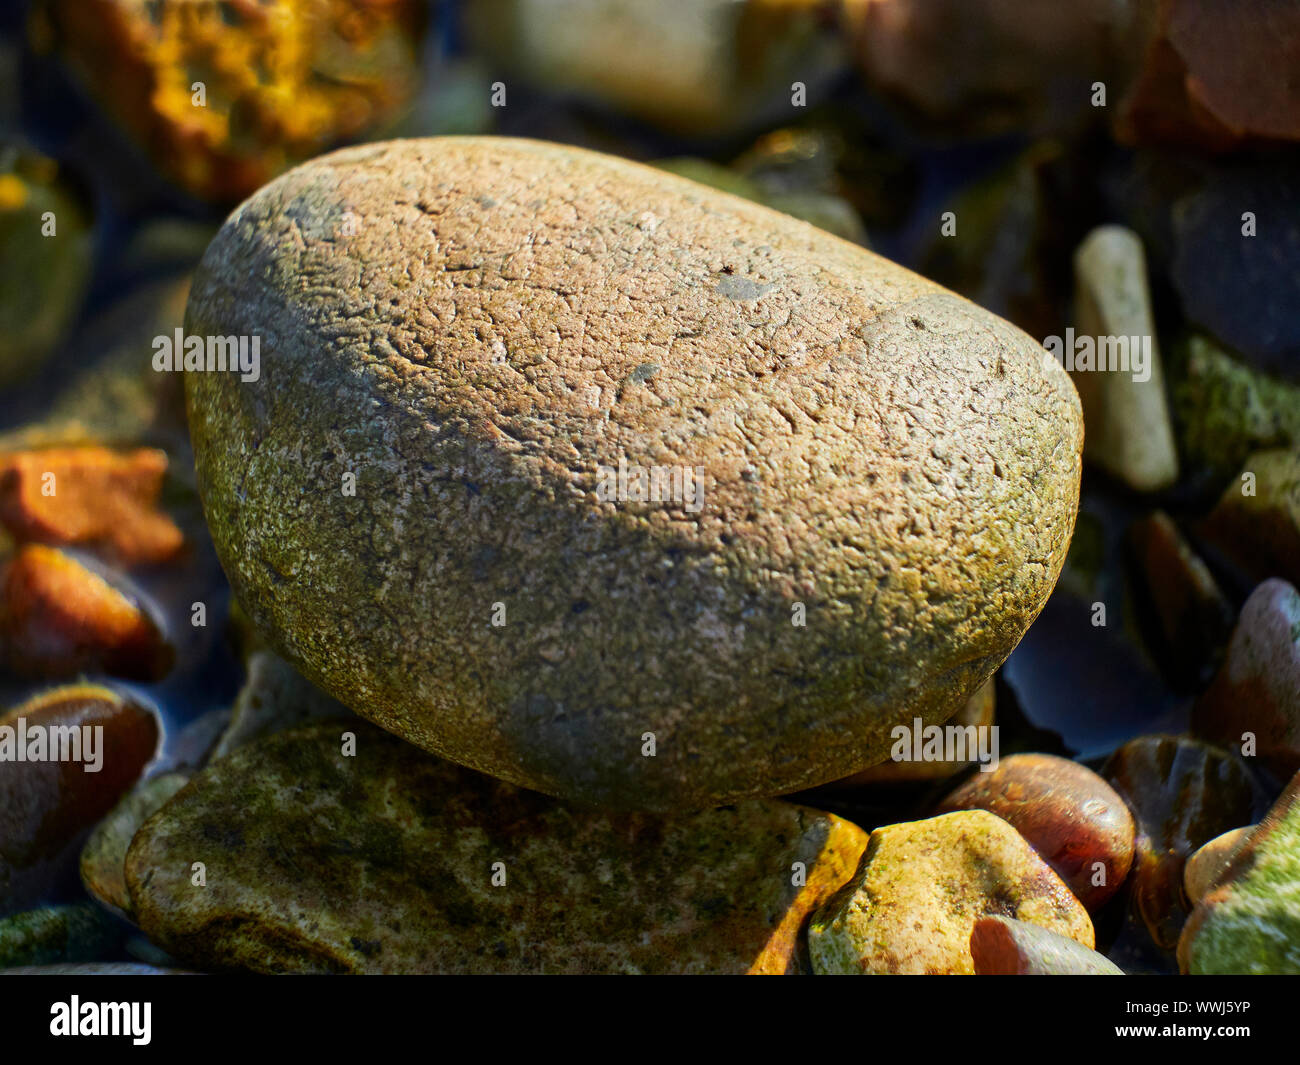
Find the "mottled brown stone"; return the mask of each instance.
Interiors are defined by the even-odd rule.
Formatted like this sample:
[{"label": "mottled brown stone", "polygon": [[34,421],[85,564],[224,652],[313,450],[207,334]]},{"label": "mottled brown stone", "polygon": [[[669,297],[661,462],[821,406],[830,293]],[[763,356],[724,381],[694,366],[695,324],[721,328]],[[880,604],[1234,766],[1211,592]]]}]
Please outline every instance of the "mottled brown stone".
[{"label": "mottled brown stone", "polygon": [[[575,808],[437,759],[365,723],[345,720],[278,734],[251,744],[206,768],[139,830],[127,854],[126,878],[141,926],[151,940],[184,962],[205,968],[245,968],[263,972],[611,973],[782,973],[799,971],[798,936],[805,917],[849,877],[866,843],[865,832],[836,817],[783,802],[759,801],[667,819],[645,814],[603,814]],[[356,736],[355,757],[342,755],[345,731]],[[193,885],[193,862],[204,863],[206,886]]]},{"label": "mottled brown stone", "polygon": [[98,772],[86,772],[81,761],[0,761],[0,913],[35,902],[75,868],[80,848],[91,828],[127,791],[156,752],[159,735],[158,722],[151,712],[105,687],[76,684],[46,691],[0,717],[0,727],[18,728],[18,718],[26,718],[27,727],[103,727],[102,766]]},{"label": "mottled brown stone", "polygon": [[1102,773],[1126,801],[1136,823],[1135,857],[1130,877],[1131,905],[1158,946],[1173,951],[1188,913],[1182,890],[1185,863],[1197,848],[1225,831],[1252,821],[1253,796],[1249,780],[1240,762],[1222,749],[1188,738],[1153,735],[1132,739],[1113,754]]},{"label": "mottled brown stone", "polygon": [[[346,705],[428,750],[524,786],[602,804],[668,810],[787,792],[841,778],[884,758],[899,720],[945,721],[991,675],[1041,608],[1063,562],[1077,501],[1081,413],[1065,373],[1033,340],[988,313],[868,252],[770,210],[624,160],[533,141],[444,137],[367,146],[319,158],[263,188],[225,223],[196,274],[186,321],[191,335],[262,335],[262,377],[252,384],[222,373],[185,374],[204,512],[238,599],[284,657]],[[702,504],[601,499],[602,473],[624,464],[702,470]]]},{"label": "mottled brown stone", "polygon": [[1084,766],[1049,754],[1019,754],[1002,759],[991,773],[977,772],[939,803],[939,812],[984,809],[1003,818],[1020,832],[1089,910],[1095,910],[1112,896],[1124,882],[1133,859],[1134,822],[1124,801],[1103,779]]},{"label": "mottled brown stone", "polygon": [[1194,706],[1191,720],[1193,731],[1207,740],[1240,749],[1249,742],[1252,753],[1281,779],[1289,779],[1300,767],[1300,593],[1284,580],[1271,579],[1260,584],[1245,603],[1230,642],[1226,658],[1213,683]]}]

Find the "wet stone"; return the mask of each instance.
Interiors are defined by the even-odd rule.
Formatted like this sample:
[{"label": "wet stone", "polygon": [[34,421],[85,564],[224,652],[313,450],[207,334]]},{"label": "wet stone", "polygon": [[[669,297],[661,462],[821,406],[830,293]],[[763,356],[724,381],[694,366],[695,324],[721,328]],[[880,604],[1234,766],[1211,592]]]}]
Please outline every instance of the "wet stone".
[{"label": "wet stone", "polygon": [[1213,683],[1196,704],[1192,716],[1193,731],[1209,741],[1240,749],[1253,739],[1249,751],[1283,781],[1300,769],[1300,593],[1284,580],[1270,579],[1257,587],[1243,606],[1223,664]]},{"label": "wet stone", "polygon": [[[0,744],[11,743],[0,763],[0,913],[21,908],[41,898],[75,874],[77,858],[87,834],[133,784],[157,750],[159,731],[154,715],[118,693],[95,685],[74,685],[46,691],[0,717]],[[82,759],[49,760],[55,728],[76,729],[76,737],[91,737],[90,744],[75,745],[72,733],[66,733],[67,747],[59,741],[59,754],[81,755]],[[25,755],[42,754],[42,760],[15,760],[20,745]],[[86,772],[98,761],[98,771]]]},{"label": "wet stone", "polygon": [[38,544],[21,547],[0,569],[0,634],[3,638],[4,660],[11,673],[45,679],[68,678],[87,672],[102,672],[132,680],[158,680],[169,671],[174,655],[148,611],[98,573],[63,552]]},{"label": "wet stone", "polygon": [[1235,857],[1246,844],[1257,826],[1251,825],[1233,829],[1211,840],[1198,849],[1186,863],[1184,875],[1184,889],[1189,902],[1195,907],[1221,881]]},{"label": "wet stone", "polygon": [[970,946],[976,975],[1123,975],[1122,970],[1104,956],[1059,933],[1038,925],[999,915],[992,915],[978,919],[972,932]]},{"label": "wet stone", "polygon": [[1208,894],[1203,897],[1184,930],[1177,948],[1181,970],[1194,974],[1300,974],[1300,776],[1296,777],[1239,849]]},{"label": "wet stone", "polygon": [[1002,759],[991,773],[977,772],[939,803],[938,812],[984,809],[1009,822],[1051,867],[1089,910],[1096,910],[1114,894],[1124,882],[1133,859],[1134,823],[1124,800],[1097,774],[1075,762],[1045,754],[1017,754]]},{"label": "wet stone", "polygon": [[1182,894],[1184,867],[1195,850],[1225,831],[1253,821],[1254,796],[1246,771],[1235,757],[1220,749],[1195,740],[1169,736],[1143,736],[1126,743],[1108,760],[1102,774],[1126,801],[1137,825],[1135,858],[1129,878],[1131,905],[1158,947],[1173,951],[1188,913]]}]

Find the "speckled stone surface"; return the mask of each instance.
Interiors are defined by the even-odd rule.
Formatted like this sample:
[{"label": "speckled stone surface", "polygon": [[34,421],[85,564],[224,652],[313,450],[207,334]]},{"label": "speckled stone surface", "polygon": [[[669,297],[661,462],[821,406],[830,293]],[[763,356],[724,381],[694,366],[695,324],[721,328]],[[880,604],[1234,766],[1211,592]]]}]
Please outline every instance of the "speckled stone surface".
[{"label": "speckled stone surface", "polygon": [[[842,819],[791,804],[764,800],[668,819],[646,814],[597,814],[446,763],[363,722],[342,721],[274,735],[241,748],[203,771],[140,829],[127,855],[126,878],[140,925],[150,939],[187,965],[275,972],[616,973],[781,973],[802,971],[798,933],[807,914],[849,878],[866,844],[866,833]],[[356,734],[355,757],[343,755],[342,732]],[[204,886],[195,885],[195,862],[202,862]]]},{"label": "speckled stone surface", "polygon": [[[1023,332],[894,264],[787,216],[635,163],[542,142],[489,138],[437,138],[357,147],[311,161],[262,189],[233,214],[205,253],[186,313],[189,334],[261,336],[261,377],[250,383],[229,372],[186,373],[187,400],[204,510],[227,575],[252,620],[306,677],[356,711],[428,750],[515,783],[608,807],[687,808],[792,791],[844,777],[886,757],[894,723],[948,719],[1005,658],[1042,607],[1061,568],[1077,505],[1082,412],[1064,370]],[[621,466],[699,470],[702,504],[601,499],[602,470]],[[656,757],[642,756],[645,733],[654,733]]]},{"label": "speckled stone surface", "polygon": [[976,809],[875,829],[855,876],[814,915],[809,932],[809,950],[815,972],[826,975],[921,974],[974,974],[970,940],[977,920],[991,914],[1013,917],[1058,932],[1091,949],[1095,943],[1093,926],[1085,908],[1012,826],[992,813]]}]

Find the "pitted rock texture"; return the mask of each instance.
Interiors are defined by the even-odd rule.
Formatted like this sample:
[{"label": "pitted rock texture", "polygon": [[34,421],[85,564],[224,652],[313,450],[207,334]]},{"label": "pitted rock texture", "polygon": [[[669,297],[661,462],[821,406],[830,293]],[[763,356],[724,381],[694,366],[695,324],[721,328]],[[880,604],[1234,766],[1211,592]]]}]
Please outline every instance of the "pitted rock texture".
[{"label": "pitted rock texture", "polygon": [[[641,813],[599,814],[508,785],[430,756],[364,722],[344,720],[277,734],[250,744],[208,767],[139,829],[126,856],[126,881],[141,926],[153,942],[195,966],[268,972],[443,973],[704,973],[795,974],[807,969],[799,938],[807,916],[850,878],[868,840],[863,830],[837,817],[788,803],[762,800],[667,818]],[[193,884],[192,862],[205,865],[205,886]],[[356,741],[353,755],[343,754],[342,736],[350,731]]]},{"label": "pitted rock texture", "polygon": [[[1081,442],[1080,404],[1063,370],[1030,338],[996,317],[867,251],[765,208],[634,163],[537,141],[442,137],[364,146],[318,158],[263,188],[230,217],[203,257],[186,315],[189,335],[261,335],[261,377],[250,384],[227,372],[185,374],[201,494],[220,557],[248,616],[309,679],[363,715],[428,750],[521,785],[594,803],[656,809],[704,806],[836,780],[885,758],[898,720],[949,718],[1003,661],[1042,607],[1060,571],[1076,512]],[[601,499],[600,487],[621,466],[701,469],[702,504]]]}]

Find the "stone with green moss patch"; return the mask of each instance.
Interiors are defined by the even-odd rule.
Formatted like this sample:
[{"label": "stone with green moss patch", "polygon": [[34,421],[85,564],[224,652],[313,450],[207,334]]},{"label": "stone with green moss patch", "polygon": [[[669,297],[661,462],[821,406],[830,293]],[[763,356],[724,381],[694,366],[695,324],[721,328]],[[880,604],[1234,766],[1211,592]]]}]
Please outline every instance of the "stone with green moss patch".
[{"label": "stone with green moss patch", "polygon": [[1188,922],[1179,941],[1178,956],[1183,971],[1198,974],[1300,974],[1300,778],[1298,774],[1216,881],[1217,886],[1203,899]]},{"label": "stone with green moss patch", "polygon": [[261,336],[261,377],[249,383],[229,371],[184,374],[199,486],[214,542],[237,598],[279,654],[344,705],[427,750],[525,787],[605,807],[676,810],[789,792],[842,778],[886,758],[899,721],[946,721],[995,670],[1042,608],[1063,562],[1078,501],[1082,413],[1066,373],[1031,338],[979,308],[878,256],[788,216],[649,167],[579,149],[518,139],[470,137],[387,142],[322,156],[262,188],[225,222],[196,273],[185,320],[190,336]]},{"label": "stone with green moss patch", "polygon": [[[602,814],[570,806],[444,762],[363,722],[345,720],[282,733],[249,744],[209,766],[139,829],[128,853],[125,874],[140,925],[152,941],[182,961],[202,968],[287,972],[601,973],[787,973],[801,970],[799,935],[807,914],[849,878],[866,843],[865,833],[846,821],[803,807],[767,799],[670,819],[644,814]],[[203,863],[203,885],[195,884],[195,862]]]}]

